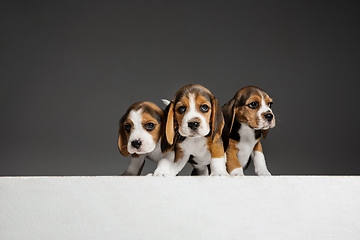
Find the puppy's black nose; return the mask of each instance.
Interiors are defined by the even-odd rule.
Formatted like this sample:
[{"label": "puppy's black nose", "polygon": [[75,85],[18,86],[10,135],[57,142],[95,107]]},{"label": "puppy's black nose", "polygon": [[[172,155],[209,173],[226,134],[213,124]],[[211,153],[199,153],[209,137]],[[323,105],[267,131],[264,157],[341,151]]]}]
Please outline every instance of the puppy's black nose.
[{"label": "puppy's black nose", "polygon": [[140,140],[135,140],[131,142],[131,144],[134,148],[139,149],[142,143]]},{"label": "puppy's black nose", "polygon": [[269,113],[265,114],[264,116],[269,122],[272,121],[273,118],[273,114]]},{"label": "puppy's black nose", "polygon": [[188,122],[188,127],[193,130],[196,130],[199,126],[200,125],[199,122],[195,121],[191,122]]}]

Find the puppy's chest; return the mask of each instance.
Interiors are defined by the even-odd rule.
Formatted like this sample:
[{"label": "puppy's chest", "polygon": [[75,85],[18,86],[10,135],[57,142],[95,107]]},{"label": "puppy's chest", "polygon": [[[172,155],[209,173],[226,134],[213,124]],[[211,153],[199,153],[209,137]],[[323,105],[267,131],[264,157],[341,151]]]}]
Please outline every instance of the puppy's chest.
[{"label": "puppy's chest", "polygon": [[185,153],[189,154],[194,156],[194,158],[203,158],[201,157],[209,158],[211,157],[210,152],[208,149],[207,144],[207,138],[203,137],[193,138],[188,137],[190,138],[186,138],[183,142],[182,141],[179,145],[184,152]]},{"label": "puppy's chest", "polygon": [[258,139],[256,139],[255,134],[253,129],[244,124],[243,123],[241,127],[238,131],[239,137],[240,135],[240,140],[236,145],[236,146],[239,150],[240,151],[252,151],[252,150],[257,142],[260,140]]}]

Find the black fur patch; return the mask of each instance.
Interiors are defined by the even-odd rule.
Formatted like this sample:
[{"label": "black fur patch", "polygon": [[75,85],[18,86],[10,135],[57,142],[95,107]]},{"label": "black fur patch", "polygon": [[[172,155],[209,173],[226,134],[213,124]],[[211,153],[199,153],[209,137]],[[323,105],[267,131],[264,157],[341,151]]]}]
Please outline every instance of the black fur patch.
[{"label": "black fur patch", "polygon": [[240,141],[240,136],[239,131],[241,127],[241,123],[239,122],[235,119],[233,123],[233,125],[230,135],[229,134],[230,139],[232,139],[236,141]]},{"label": "black fur patch", "polygon": [[193,165],[197,165],[198,163],[194,160],[194,156],[192,155],[190,155],[188,162]]},{"label": "black fur patch", "polygon": [[254,131],[255,137],[255,139],[259,139],[260,138],[262,133],[261,130],[256,130]]},{"label": "black fur patch", "polygon": [[222,132],[222,138],[224,150],[226,153],[227,148],[229,144],[229,129],[227,125],[225,125]]},{"label": "black fur patch", "polygon": [[252,160],[252,157],[250,156],[247,162],[243,168],[245,170],[248,168]]},{"label": "black fur patch", "polygon": [[254,89],[251,89],[248,91],[244,93],[243,94],[240,98],[237,104],[237,107],[241,107],[246,105],[245,104],[248,98],[252,95],[253,95],[254,92],[257,91],[257,88],[252,88]]},{"label": "black fur patch", "polygon": [[157,120],[158,123],[161,123],[161,117],[158,112],[154,110],[150,107],[146,105],[145,104],[143,112],[146,113],[147,113],[153,117],[153,118]]}]

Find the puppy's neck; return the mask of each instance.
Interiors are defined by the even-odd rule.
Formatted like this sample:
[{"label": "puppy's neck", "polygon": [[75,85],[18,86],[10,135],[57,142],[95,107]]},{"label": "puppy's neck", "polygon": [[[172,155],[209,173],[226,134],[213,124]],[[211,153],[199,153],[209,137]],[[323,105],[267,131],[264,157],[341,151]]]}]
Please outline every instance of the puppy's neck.
[{"label": "puppy's neck", "polygon": [[230,134],[230,138],[236,141],[247,141],[251,140],[258,139],[261,137],[261,130],[256,130],[250,127],[248,124],[239,122],[235,120]]}]

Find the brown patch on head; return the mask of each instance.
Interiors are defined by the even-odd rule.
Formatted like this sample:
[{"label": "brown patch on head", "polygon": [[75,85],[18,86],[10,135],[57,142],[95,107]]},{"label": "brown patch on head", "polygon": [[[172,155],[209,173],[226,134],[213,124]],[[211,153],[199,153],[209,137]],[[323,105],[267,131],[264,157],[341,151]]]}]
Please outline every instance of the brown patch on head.
[{"label": "brown patch on head", "polygon": [[190,107],[189,96],[188,94],[180,97],[176,102],[174,108],[174,122],[175,126],[173,127],[178,127],[182,122],[184,115],[185,117],[186,112],[188,112]]},{"label": "brown patch on head", "polygon": [[[148,113],[144,112],[143,114],[142,121],[142,125],[147,132],[153,137],[155,143],[156,142],[159,140],[159,139],[161,135],[162,131],[161,125],[161,121],[158,121],[158,119],[154,118],[154,116]],[[149,127],[151,124],[155,125],[154,129],[150,130]],[[162,112],[160,116],[162,119]]]},{"label": "brown patch on head", "polygon": [[[259,120],[260,120],[257,114],[259,109],[261,105],[262,98],[259,91],[253,91],[249,97],[245,100],[244,105],[245,106],[238,106],[235,118],[240,122],[248,123],[247,124],[251,127],[256,129],[259,125]],[[255,107],[250,107],[253,106]]]},{"label": "brown patch on head", "polygon": [[[142,114],[142,121],[141,123],[144,129],[147,130],[153,137],[155,143],[160,139],[162,129],[161,124],[163,120],[163,112],[156,104],[149,102],[137,102],[132,105],[128,108],[126,112],[121,119],[120,122],[119,130],[118,147],[121,153],[125,156],[130,155],[127,148],[128,142],[129,137],[133,129],[134,124],[129,117],[130,111],[137,111],[141,110]],[[153,123],[155,127],[152,129],[148,127]]]},{"label": "brown patch on head", "polygon": [[211,114],[213,111],[213,106],[211,102],[208,99],[214,96],[210,95],[206,97],[198,94],[198,95],[195,96],[195,106],[197,111],[205,118],[206,122],[207,125],[211,124]]}]

